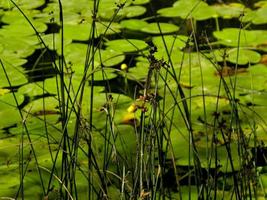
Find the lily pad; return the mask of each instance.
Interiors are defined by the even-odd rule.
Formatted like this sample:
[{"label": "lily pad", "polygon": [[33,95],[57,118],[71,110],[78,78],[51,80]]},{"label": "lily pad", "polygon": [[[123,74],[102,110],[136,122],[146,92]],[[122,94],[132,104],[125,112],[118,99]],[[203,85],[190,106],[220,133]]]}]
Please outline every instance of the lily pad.
[{"label": "lily pad", "polygon": [[173,7],[163,8],[157,11],[158,13],[159,14],[164,17],[180,17],[184,19],[189,18],[193,18],[197,20],[205,20],[210,18],[217,17],[217,14],[215,10],[210,6],[206,3],[200,0],[179,0],[174,3]]},{"label": "lily pad", "polygon": [[146,11],[146,8],[142,6],[139,6],[135,5],[137,6],[132,6],[124,7],[124,8],[120,10],[118,14],[126,17],[129,18],[135,17],[143,15]]},{"label": "lily pad", "polygon": [[[0,98],[0,108],[1,108],[0,110],[7,110],[11,108],[17,108],[17,105],[15,100],[14,97],[13,93],[11,92],[12,93],[8,93],[4,95],[1,95]],[[16,100],[17,100],[19,106],[24,100],[24,96],[18,93],[15,93]]]},{"label": "lily pad", "polygon": [[79,24],[75,25],[71,24],[68,24],[64,25],[64,37],[68,39],[69,40],[78,40],[83,41],[88,40],[90,36],[91,26],[90,24]]},{"label": "lily pad", "polygon": [[130,19],[128,20],[124,20],[120,22],[120,24],[122,27],[127,29],[139,31],[140,30],[144,27],[148,25],[148,23],[146,21],[138,19]]},{"label": "lily pad", "polygon": [[[23,22],[21,23],[25,23],[26,21],[26,20],[22,14],[18,9],[14,9],[10,10],[5,10],[4,14],[1,19],[1,21],[7,24],[18,23]],[[24,10],[23,11],[26,16],[27,16],[30,21],[34,21],[33,19],[36,14],[40,13],[40,11],[38,10],[26,9]],[[11,2],[12,1],[1,0],[0,8],[5,3],[9,4],[9,8],[14,6],[13,5]]]},{"label": "lily pad", "polygon": [[261,0],[257,2],[253,5],[256,7],[266,7],[267,5],[267,1],[265,0]]},{"label": "lily pad", "polygon": [[[20,58],[25,58],[33,54],[35,50],[37,47],[34,43],[37,39],[37,37],[35,36],[29,36],[20,38],[16,37],[1,37],[1,30],[0,32],[0,42],[3,42],[4,49],[2,53],[2,57],[3,56],[5,60],[12,60],[11,58],[19,59],[24,60]],[[17,63],[22,64],[26,63],[15,62],[14,64]],[[32,41],[29,40],[33,39],[32,40]]]},{"label": "lily pad", "polygon": [[[20,20],[19,22],[13,23],[9,25],[4,25],[1,29],[2,35],[3,35],[7,34],[9,37],[12,36],[20,37],[23,36],[35,35],[36,33],[35,31],[28,22],[24,20]],[[36,30],[40,33],[46,31],[47,27],[47,25],[41,22],[37,21],[33,21],[31,22]]]},{"label": "lily pad", "polygon": [[[188,37],[183,35],[168,35],[164,36],[157,36],[152,38],[153,43],[155,44],[158,49],[165,49],[167,47],[168,51],[170,51],[175,49],[179,49],[180,50],[185,47],[187,42],[188,42]],[[166,47],[165,46],[166,44]]]},{"label": "lily pad", "polygon": [[129,68],[127,74],[124,75],[129,79],[133,80],[137,81],[135,80],[140,80],[144,81],[146,79],[148,72],[150,64],[149,63],[147,59],[142,59],[140,60],[139,58],[139,62],[138,60],[135,67],[133,67]]},{"label": "lily pad", "polygon": [[252,64],[260,62],[261,58],[261,54],[258,53],[258,52],[248,49],[243,48],[237,49],[238,48],[234,48],[230,49],[217,49],[206,55],[215,61],[218,62],[223,62],[225,58],[225,60],[230,62],[240,64],[238,65],[243,65]]},{"label": "lily pad", "polygon": [[116,70],[112,68],[106,68],[106,67],[102,69],[98,67],[99,68],[97,68],[92,72],[88,73],[88,80],[91,80],[91,75],[94,74],[94,80],[97,81],[103,81],[112,79],[117,77],[117,74],[115,72]]},{"label": "lily pad", "polygon": [[101,35],[102,34],[110,34],[108,35],[120,33],[121,26],[118,23],[114,22],[110,24],[111,23],[105,22],[97,22],[96,25],[97,30],[97,34]]},{"label": "lily pad", "polygon": [[254,51],[246,49],[232,49],[228,51],[228,55],[227,60],[233,63],[236,63],[242,65],[257,63],[261,60],[261,55],[258,53]]},{"label": "lily pad", "polygon": [[114,49],[108,49],[104,50],[101,50],[96,52],[95,57],[96,61],[103,64],[106,67],[111,67],[120,64],[125,59],[125,55],[122,52],[113,50]]},{"label": "lily pad", "polygon": [[[57,50],[57,52],[60,52],[61,48],[61,35],[58,33],[53,33],[49,34],[46,34],[42,36],[41,36],[46,46],[51,50]],[[72,39],[71,35],[64,37],[64,46],[66,46],[70,44],[71,44],[72,40]]]},{"label": "lily pad", "polygon": [[8,81],[1,65],[0,70],[0,78],[1,76],[0,83],[0,87],[10,87],[9,82],[10,80],[10,83],[12,87],[24,84],[28,82],[28,81],[25,75],[25,71],[20,67],[16,67],[10,64],[11,63],[4,62],[3,64],[6,71],[8,77],[9,81]]},{"label": "lily pad", "polygon": [[219,43],[228,46],[241,46],[243,47],[252,46],[254,47],[265,42],[267,39],[267,32],[263,30],[246,30],[235,28],[226,28],[221,31],[217,31],[213,32],[213,34],[219,41]]},{"label": "lily pad", "polygon": [[29,96],[34,96],[46,94],[48,93],[46,89],[43,89],[43,82],[37,82],[33,83],[30,83],[26,84],[19,88],[18,93]]},{"label": "lily pad", "polygon": [[146,4],[150,2],[150,0],[132,0],[132,4],[137,5],[141,5]]},{"label": "lily pad", "polygon": [[[65,56],[66,62],[69,68],[77,74],[81,74],[80,75],[84,74],[84,70],[85,62],[86,57],[87,45],[83,44],[72,43],[72,44],[67,45],[65,49]],[[99,49],[95,49],[94,56],[93,55],[95,69],[96,68],[100,69],[101,64],[103,64],[103,66],[108,67],[114,66],[120,63],[125,59],[125,55],[119,50],[114,50],[110,48],[109,48],[105,50]],[[92,61],[92,57],[90,58],[89,59],[89,64],[91,67]],[[115,77],[115,74],[110,74],[111,77]],[[111,71],[113,70],[108,70]]]},{"label": "lily pad", "polygon": [[234,18],[240,17],[240,15],[244,12],[245,8],[246,7],[242,4],[238,3],[230,3],[228,4],[216,4],[212,6],[216,12],[217,12],[219,16],[225,19],[230,19],[236,17]]},{"label": "lily pad", "polygon": [[35,100],[26,105],[23,109],[23,113],[24,112],[26,116],[28,112],[29,113],[36,114],[39,113],[44,112],[44,109],[51,112],[58,113],[59,111],[58,106],[59,108],[59,100],[54,97],[45,97],[47,98]]},{"label": "lily pad", "polygon": [[144,41],[136,39],[127,39],[129,40],[123,39],[118,39],[116,40],[112,40],[105,43],[108,48],[108,49],[112,49],[116,51],[129,52],[139,51],[144,49],[148,46],[147,45]]},{"label": "lily pad", "polygon": [[[12,93],[10,93],[0,96],[0,119],[1,117],[0,124],[0,129],[14,125],[17,123],[21,122],[22,120],[20,116],[19,111],[17,108],[17,106],[16,102]],[[16,93],[15,95],[18,103],[19,105],[23,102],[24,98],[24,96]]]},{"label": "lily pad", "polygon": [[162,34],[177,32],[179,29],[179,27],[173,24],[167,23],[151,23],[147,25],[140,30],[147,33],[157,34],[164,33]]},{"label": "lily pad", "polygon": [[242,22],[252,22],[254,24],[266,24],[267,22],[267,7],[263,7],[261,8],[260,8],[254,11],[252,11],[245,13],[244,17],[242,18]]},{"label": "lily pad", "polygon": [[14,1],[17,5],[19,7],[23,10],[23,9],[27,10],[36,8],[40,7],[45,4],[45,0],[38,0],[34,1],[28,0],[22,0],[18,1]]}]

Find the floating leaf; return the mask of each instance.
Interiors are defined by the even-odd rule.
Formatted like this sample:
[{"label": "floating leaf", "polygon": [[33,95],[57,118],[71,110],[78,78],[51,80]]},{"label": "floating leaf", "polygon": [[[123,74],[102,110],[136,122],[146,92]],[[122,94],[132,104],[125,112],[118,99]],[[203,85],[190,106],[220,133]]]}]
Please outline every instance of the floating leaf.
[{"label": "floating leaf", "polygon": [[254,24],[266,24],[267,22],[267,7],[263,7],[246,13],[245,14],[243,18],[241,18],[242,20],[242,22],[252,22]]},{"label": "floating leaf", "polygon": [[[179,35],[167,35],[165,36],[157,36],[152,38],[153,43],[155,44],[158,49],[165,49],[167,47],[168,51],[175,50],[173,49],[178,49],[180,50],[185,47],[187,42],[188,42],[188,38],[187,36]],[[166,47],[165,46],[166,44]]]},{"label": "floating leaf", "polygon": [[[24,20],[20,20],[19,22],[13,23],[9,25],[5,25],[1,27],[1,35],[8,35],[8,37],[12,36],[17,37],[35,35],[36,33],[35,31],[28,22]],[[31,22],[36,30],[40,33],[46,31],[47,27],[47,25],[41,22],[35,20]]]},{"label": "floating leaf", "polygon": [[[13,93],[10,93],[0,96],[0,129],[13,125],[14,125],[22,120],[20,116],[19,111],[17,108],[17,106]],[[24,98],[24,96],[16,93],[15,96],[19,105],[23,102]]]},{"label": "floating leaf", "polygon": [[[18,23],[23,22],[21,23],[25,23],[26,21],[26,20],[22,14],[18,9],[14,9],[10,10],[5,10],[4,14],[1,19],[1,21],[7,24]],[[34,21],[33,19],[35,15],[40,13],[40,11],[38,10],[29,9],[25,9],[24,11],[23,9],[23,13],[27,16],[30,21]],[[0,8],[6,1],[8,3],[10,7],[11,7],[15,6],[9,1],[3,0],[1,0]]]},{"label": "floating leaf", "polygon": [[94,80],[96,81],[100,81],[109,80],[117,77],[117,74],[115,73],[115,69],[111,68],[106,68],[106,67],[102,69],[100,68],[95,69],[94,72],[90,72],[88,75],[88,80],[91,80],[91,75],[94,74]]},{"label": "floating leaf", "polygon": [[66,24],[64,27],[64,35],[67,39],[72,40],[82,40],[80,41],[88,40],[90,36],[91,26],[90,24],[80,24],[74,25],[70,24]]},{"label": "floating leaf", "polygon": [[141,5],[146,4],[150,2],[150,0],[132,0],[132,4],[137,5]]},{"label": "floating leaf", "polygon": [[20,1],[15,1],[16,4],[20,9],[25,10],[23,9],[28,10],[40,7],[44,5],[45,4],[45,0],[37,0],[33,1],[29,0],[18,0]]},{"label": "floating leaf", "polygon": [[226,28],[221,31],[217,31],[213,32],[213,35],[219,40],[219,44],[220,43],[227,46],[240,46],[244,47],[249,46],[256,46],[265,42],[266,42],[267,38],[267,32],[262,30],[246,30],[235,28]]},{"label": "floating leaf", "polygon": [[120,10],[118,14],[124,16],[128,18],[136,17],[142,15],[146,12],[146,8],[142,6],[127,6],[129,7],[124,7],[124,8]]},{"label": "floating leaf", "polygon": [[97,34],[115,34],[120,33],[121,26],[117,23],[114,22],[110,24],[111,23],[105,22],[97,22],[96,25],[97,30]]},{"label": "floating leaf", "polygon": [[4,51],[3,49],[2,55],[5,59],[6,60],[10,60],[14,61],[14,60],[10,58],[19,59],[23,62],[15,62],[14,65],[17,65],[17,63],[24,64],[23,59],[21,59],[29,56],[32,55],[37,47],[38,46],[32,45],[34,44],[29,44],[30,41],[28,40],[34,39],[31,41],[32,43],[38,39],[34,36],[29,36],[20,38],[10,37],[1,37],[0,35],[0,42],[3,42],[4,46]]},{"label": "floating leaf", "polygon": [[[85,58],[86,60],[87,45],[83,44],[72,43],[72,44],[67,45],[65,49],[65,57],[68,68],[76,73],[81,75],[84,74]],[[114,66],[121,63],[125,59],[125,55],[119,50],[114,50],[110,48],[109,48],[105,50],[100,49],[96,50],[95,50],[93,58],[94,60],[94,67],[100,69],[101,64],[102,62],[103,66],[108,67]],[[92,57],[90,58],[89,59],[89,64],[91,67],[92,63]],[[112,73],[112,74],[109,73],[109,77],[115,77],[116,75]],[[99,74],[99,71],[95,73]],[[108,71],[110,72],[111,70]]]},{"label": "floating leaf", "polygon": [[138,19],[130,19],[128,20],[124,20],[120,22],[120,24],[122,27],[127,29],[139,31],[140,30],[144,27],[148,25],[148,23],[146,21]]},{"label": "floating leaf", "polygon": [[147,33],[159,34],[161,33],[165,34],[168,33],[177,32],[179,29],[179,27],[173,24],[165,23],[151,23],[147,25],[140,30]]},{"label": "floating leaf", "polygon": [[46,114],[43,112],[47,111],[55,113],[55,114],[59,112],[58,105],[59,107],[59,102],[57,98],[55,97],[46,97],[44,98],[38,99],[33,101],[28,104],[23,108],[23,112],[25,112],[25,114],[30,113],[31,113],[34,115],[42,115]]},{"label": "floating leaf", "polygon": [[225,19],[230,19],[234,17],[240,17],[240,15],[244,12],[245,8],[246,7],[242,4],[238,3],[232,3],[228,4],[216,4],[212,6],[216,12],[217,12],[219,16]]},{"label": "floating leaf", "polygon": [[104,50],[96,51],[95,58],[98,63],[102,63],[105,67],[109,67],[117,65],[121,63],[125,59],[125,55],[122,52],[113,50],[114,49],[108,49]]},{"label": "floating leaf", "polygon": [[207,54],[207,56],[217,62],[221,62],[225,61],[225,60],[230,62],[240,64],[238,65],[243,65],[252,64],[260,62],[261,58],[261,56],[258,52],[248,49],[242,48],[236,49],[238,48],[233,48],[231,49],[217,49]]},{"label": "floating leaf", "polygon": [[267,5],[267,1],[266,0],[262,0],[257,2],[253,5],[256,7],[266,7]]},{"label": "floating leaf", "polygon": [[231,49],[230,51],[229,49],[228,53],[227,60],[233,63],[236,63],[240,65],[244,65],[248,64],[257,63],[260,61],[261,57],[262,56],[258,53],[254,51],[245,49]]},{"label": "floating leaf", "polygon": [[136,81],[137,80],[143,80],[143,82],[146,78],[148,73],[149,67],[150,64],[149,64],[148,60],[141,59],[141,61],[139,58],[139,62],[138,60],[135,67],[130,67],[128,70],[127,74],[124,75],[129,79],[134,80]]},{"label": "floating leaf", "polygon": [[127,39],[129,40],[123,39],[118,39],[116,40],[112,40],[105,43],[107,46],[107,47],[116,51],[128,52],[139,51],[144,49],[148,46],[147,45],[144,41],[135,39]]},{"label": "floating leaf", "polygon": [[[42,38],[46,46],[51,50],[57,50],[57,52],[60,52],[61,48],[61,35],[58,33],[52,33],[50,34],[45,34]],[[71,44],[72,40],[72,38],[69,34],[67,37],[67,34],[65,38],[64,36],[64,46],[66,46],[70,44]],[[83,37],[82,35],[81,37]]]},{"label": "floating leaf", "polygon": [[215,10],[210,6],[206,3],[202,1],[198,0],[179,0],[174,3],[173,7],[163,8],[157,11],[161,16],[168,17],[180,17],[184,19],[188,18],[192,18],[191,17],[197,20],[205,20],[213,17],[217,17],[217,14]]},{"label": "floating leaf", "polygon": [[43,82],[36,82],[34,83],[30,83],[26,84],[19,88],[18,93],[23,94],[29,96],[34,96],[46,94],[48,93],[46,89],[43,89]]},{"label": "floating leaf", "polygon": [[16,86],[21,85],[28,82],[27,78],[25,76],[25,72],[23,69],[23,68],[13,66],[10,64],[6,62],[4,62],[3,65],[6,71],[9,81],[7,79],[6,76],[5,72],[4,72],[2,67],[0,67],[0,78],[1,76],[0,83],[0,87],[10,87],[9,83],[10,81],[10,83],[12,87]]}]

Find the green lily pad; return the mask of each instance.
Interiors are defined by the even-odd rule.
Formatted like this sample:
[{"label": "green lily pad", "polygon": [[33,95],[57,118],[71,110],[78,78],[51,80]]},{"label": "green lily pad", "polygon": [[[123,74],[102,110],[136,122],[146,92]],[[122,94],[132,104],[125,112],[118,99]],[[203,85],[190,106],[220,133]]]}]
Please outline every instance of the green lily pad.
[{"label": "green lily pad", "polygon": [[179,29],[179,27],[173,24],[165,23],[151,23],[147,25],[140,30],[147,33],[150,33],[157,34],[164,33],[162,34],[177,32]]},{"label": "green lily pad", "polygon": [[128,70],[127,74],[124,75],[129,79],[134,80],[136,81],[137,80],[143,80],[143,82],[146,78],[148,74],[149,67],[150,65],[147,59],[139,59],[139,62],[138,60],[135,67],[130,67]]},{"label": "green lily pad", "polygon": [[[76,43],[72,43],[67,45],[66,45],[64,49],[64,54],[66,61],[66,63],[77,64],[84,64],[85,62],[86,57],[87,45],[85,44]],[[60,50],[61,49],[57,50],[60,51]],[[58,53],[60,53],[59,51]]]},{"label": "green lily pad", "polygon": [[[115,17],[116,22],[117,21],[124,18],[128,18],[137,17],[142,15],[146,12],[146,8],[140,5],[130,5],[130,1],[121,2],[107,1],[101,1],[99,5],[99,10],[98,14],[101,18],[102,19],[106,21],[111,21],[109,20]],[[120,4],[120,3],[125,5],[121,8],[120,9],[118,5]]]},{"label": "green lily pad", "polygon": [[258,63],[261,59],[261,54],[258,53],[258,52],[248,49],[243,48],[237,49],[238,48],[235,48],[231,49],[217,49],[206,55],[217,62],[223,62],[224,60],[241,65],[251,64]]},{"label": "green lily pad", "polygon": [[[16,102],[12,93],[10,93],[0,96],[0,119],[1,117],[0,124],[0,129],[14,125],[17,123],[21,122],[22,120],[20,116],[19,111],[17,108],[17,106]],[[15,95],[19,105],[23,102],[24,98],[24,96],[16,93]]]},{"label": "green lily pad", "polygon": [[130,19],[128,20],[122,20],[120,23],[120,24],[122,27],[127,29],[139,31],[140,30],[144,27],[148,25],[148,23],[146,21],[138,19]]},{"label": "green lily pad", "polygon": [[252,46],[254,47],[267,41],[267,32],[262,30],[246,30],[235,28],[226,28],[221,31],[217,31],[213,32],[213,34],[219,41],[219,43],[228,46],[239,46],[243,47]]},{"label": "green lily pad", "polygon": [[[0,98],[0,110],[9,110],[11,108],[17,108],[17,105],[15,100],[14,97],[13,93],[8,93],[4,95],[1,95]],[[24,101],[24,96],[18,93],[15,93],[15,96],[19,105]]]},{"label": "green lily pad", "polygon": [[[27,63],[27,59],[18,57],[22,54],[25,55],[26,53],[27,51],[27,53],[32,52],[31,49],[30,49],[23,51],[24,50],[20,51],[20,50],[17,52],[12,52],[11,50],[7,50],[3,51],[2,55],[3,57],[3,61],[7,63],[12,63],[13,68],[14,67],[18,67],[20,68],[20,66],[25,65],[23,64]],[[21,69],[23,72],[24,70],[21,67]],[[20,54],[17,54],[18,53]]]},{"label": "green lily pad", "polygon": [[252,22],[254,24],[266,24],[267,22],[267,7],[264,7],[260,8],[256,10],[245,13],[244,17],[242,18],[242,22]]},{"label": "green lily pad", "polygon": [[[57,52],[60,52],[61,48],[61,35],[58,33],[54,33],[49,34],[46,34],[42,36],[41,36],[46,46],[51,50],[57,50]],[[71,44],[72,41],[71,36],[69,36],[64,37],[64,46],[68,46],[67,45]]]},{"label": "green lily pad", "polygon": [[43,113],[46,111],[52,112],[56,114],[57,113],[59,113],[59,108],[58,110],[59,104],[59,100],[54,97],[46,97],[44,98],[38,99],[33,101],[26,105],[23,109],[24,114],[27,115],[29,114],[27,113],[31,113],[34,115],[44,115]]},{"label": "green lily pad", "polygon": [[267,5],[267,1],[266,0],[262,0],[257,2],[253,5],[256,7],[266,7]]},{"label": "green lily pad", "polygon": [[7,79],[4,71],[3,70],[2,65],[0,68],[0,78],[1,76],[0,83],[0,87],[10,87],[9,82],[10,81],[11,86],[16,86],[24,84],[28,82],[28,81],[25,75],[25,71],[20,67],[16,67],[7,62],[4,62],[3,64],[7,74],[9,81]]},{"label": "green lily pad", "polygon": [[110,24],[111,23],[105,22],[97,22],[96,24],[97,30],[97,34],[110,34],[108,35],[120,33],[121,26],[118,23],[114,22]]},{"label": "green lily pad", "polygon": [[[13,23],[9,25],[4,25],[1,29],[1,34],[3,35],[7,34],[9,37],[12,36],[20,37],[23,36],[35,35],[36,34],[34,30],[28,22],[24,20],[20,20],[19,22]],[[41,33],[47,30],[47,25],[41,22],[37,21],[33,21],[30,23],[32,23],[36,30],[40,33]]]},{"label": "green lily pad", "polygon": [[142,6],[139,6],[135,5],[137,6],[132,6],[124,7],[124,8],[120,10],[118,14],[126,17],[129,18],[135,17],[143,15],[146,11],[146,8]]},{"label": "green lily pad", "polygon": [[[26,20],[20,11],[16,9],[11,9],[13,10],[5,10],[4,14],[1,19],[1,21],[7,24],[18,23],[23,22],[21,23],[25,23],[26,21]],[[27,16],[30,21],[34,21],[33,19],[36,14],[40,13],[40,11],[38,10],[26,9],[24,10],[23,11],[26,16]],[[6,1],[12,8],[13,6],[13,4],[9,1],[2,0],[0,6],[4,4]]]},{"label": "green lily pad", "polygon": [[137,5],[141,5],[146,4],[150,2],[150,0],[132,0],[132,4]]},{"label": "green lily pad", "polygon": [[240,17],[240,15],[244,12],[245,8],[246,7],[242,4],[238,3],[231,3],[229,4],[216,4],[212,6],[216,12],[217,12],[219,16],[225,19],[230,19],[236,17],[234,18]]},{"label": "green lily pad", "polygon": [[147,45],[144,41],[135,39],[127,39],[129,40],[123,39],[118,39],[116,40],[112,40],[105,43],[108,48],[108,49],[112,49],[116,51],[128,52],[139,51],[144,49],[148,46]]},{"label": "green lily pad", "polygon": [[112,68],[106,68],[106,67],[102,69],[99,67],[95,69],[94,72],[92,72],[88,73],[88,80],[91,80],[91,75],[94,74],[94,80],[96,81],[100,81],[109,80],[117,77],[117,74],[115,72],[116,70]]},{"label": "green lily pad", "polygon": [[28,10],[28,9],[32,9],[40,7],[45,4],[45,0],[38,0],[34,1],[28,0],[21,0],[19,1],[14,1],[17,5],[19,7],[23,10],[23,9]]},{"label": "green lily pad", "polygon": [[[3,42],[4,49],[2,53],[2,55],[5,59],[6,60],[12,60],[12,58],[19,59],[28,57],[28,56],[32,55],[37,47],[34,43],[37,39],[37,37],[35,36],[29,36],[20,38],[12,37],[1,37],[1,30],[0,32],[0,42]],[[25,64],[22,62],[22,63],[18,62],[21,64]],[[17,63],[16,61],[14,64]],[[31,40],[32,38],[32,42]]]},{"label": "green lily pad", "polygon": [[107,49],[105,50],[101,50],[96,52],[95,57],[95,58],[98,63],[102,63],[105,67],[111,67],[120,64],[125,59],[125,55],[122,52],[113,50],[114,49]]},{"label": "green lily pad", "polygon": [[[83,44],[72,43],[72,44],[67,45],[65,49],[65,56],[66,62],[69,68],[71,68],[76,74],[80,74],[80,75],[84,74],[84,70],[85,62],[86,57],[87,45]],[[105,50],[100,49],[98,50],[96,49],[93,57],[94,59],[94,67],[100,69],[101,62],[102,63],[104,67],[109,67],[114,66],[120,63],[125,59],[125,55],[119,50],[114,50],[110,48],[109,48]],[[108,73],[109,77],[113,77],[113,79],[116,75],[112,73]],[[89,64],[91,67],[92,62],[91,57],[89,60]],[[95,73],[99,74],[99,71]],[[113,70],[108,70],[109,72]]]},{"label": "green lily pad", "polygon": [[215,10],[210,6],[206,3],[202,1],[198,0],[179,0],[174,3],[173,7],[164,8],[160,9],[156,12],[159,12],[157,13],[164,17],[180,17],[184,19],[189,18],[193,18],[197,20],[205,20],[210,18],[217,17],[217,14]]},{"label": "green lily pad", "polygon": [[43,82],[36,82],[34,83],[29,83],[24,85],[18,89],[18,93],[23,94],[29,96],[34,96],[46,94],[49,92],[45,89],[43,89]]},{"label": "green lily pad", "polygon": [[[261,91],[266,91],[267,89],[267,79],[265,75],[267,72],[267,68],[265,65],[261,64],[255,64],[257,65],[252,65],[248,70],[250,74],[248,75],[246,79],[243,80],[243,84],[245,88],[253,90]],[[248,87],[245,87],[246,86]]]},{"label": "green lily pad", "polygon": [[[81,23],[85,17],[87,19],[86,22],[88,22],[87,20],[92,21],[88,19],[90,19],[92,13],[90,12],[93,8],[93,2],[91,1],[82,0],[78,3],[74,1],[64,1],[64,3],[62,3],[63,11],[64,24],[72,24],[72,25]],[[47,23],[49,22],[53,22],[58,24],[60,23],[59,16],[59,9],[58,2],[49,2],[46,7],[42,10],[42,14],[35,16],[39,18],[37,19]]]},{"label": "green lily pad", "polygon": [[[38,21],[41,21],[45,23],[55,23],[59,25],[60,23],[59,14],[59,10],[58,3],[56,2],[52,3],[48,3],[46,7],[42,10],[42,13],[36,14],[35,17]],[[63,12],[64,25],[69,24],[75,25],[79,24],[82,20],[81,16],[76,12],[75,13],[74,7],[70,7],[66,6],[67,2],[66,1],[66,5],[64,1],[63,6],[65,8]],[[80,1],[78,5],[76,2],[76,6],[77,5],[81,6],[81,1]],[[68,2],[72,2],[73,4],[73,0]]]},{"label": "green lily pad", "polygon": [[79,40],[84,41],[89,39],[90,37],[91,25],[89,24],[79,24],[75,25],[71,24],[67,24],[65,25],[64,26],[64,37],[70,40]]},{"label": "green lily pad", "polygon": [[[188,42],[188,38],[187,36],[179,35],[167,35],[165,36],[157,36],[152,38],[153,43],[155,44],[158,49],[165,49],[167,47],[168,51],[170,51],[175,49],[179,49],[180,50],[185,47],[187,42]],[[166,44],[166,47],[165,46]]]},{"label": "green lily pad", "polygon": [[228,51],[228,55],[227,60],[233,63],[236,63],[242,65],[250,64],[254,63],[258,63],[261,59],[261,55],[258,53],[254,51],[245,49],[232,49]]},{"label": "green lily pad", "polygon": [[[158,52],[157,52],[154,54],[157,59],[160,60],[162,59],[167,62],[171,59],[171,60],[174,66],[175,65],[180,66],[180,64],[181,64],[183,60],[183,54],[185,53],[180,50],[181,49],[175,48],[171,50],[171,48],[168,53],[170,54],[168,56],[166,49],[165,51],[165,47],[163,48],[158,48]],[[170,58],[169,57],[170,55]]]}]

